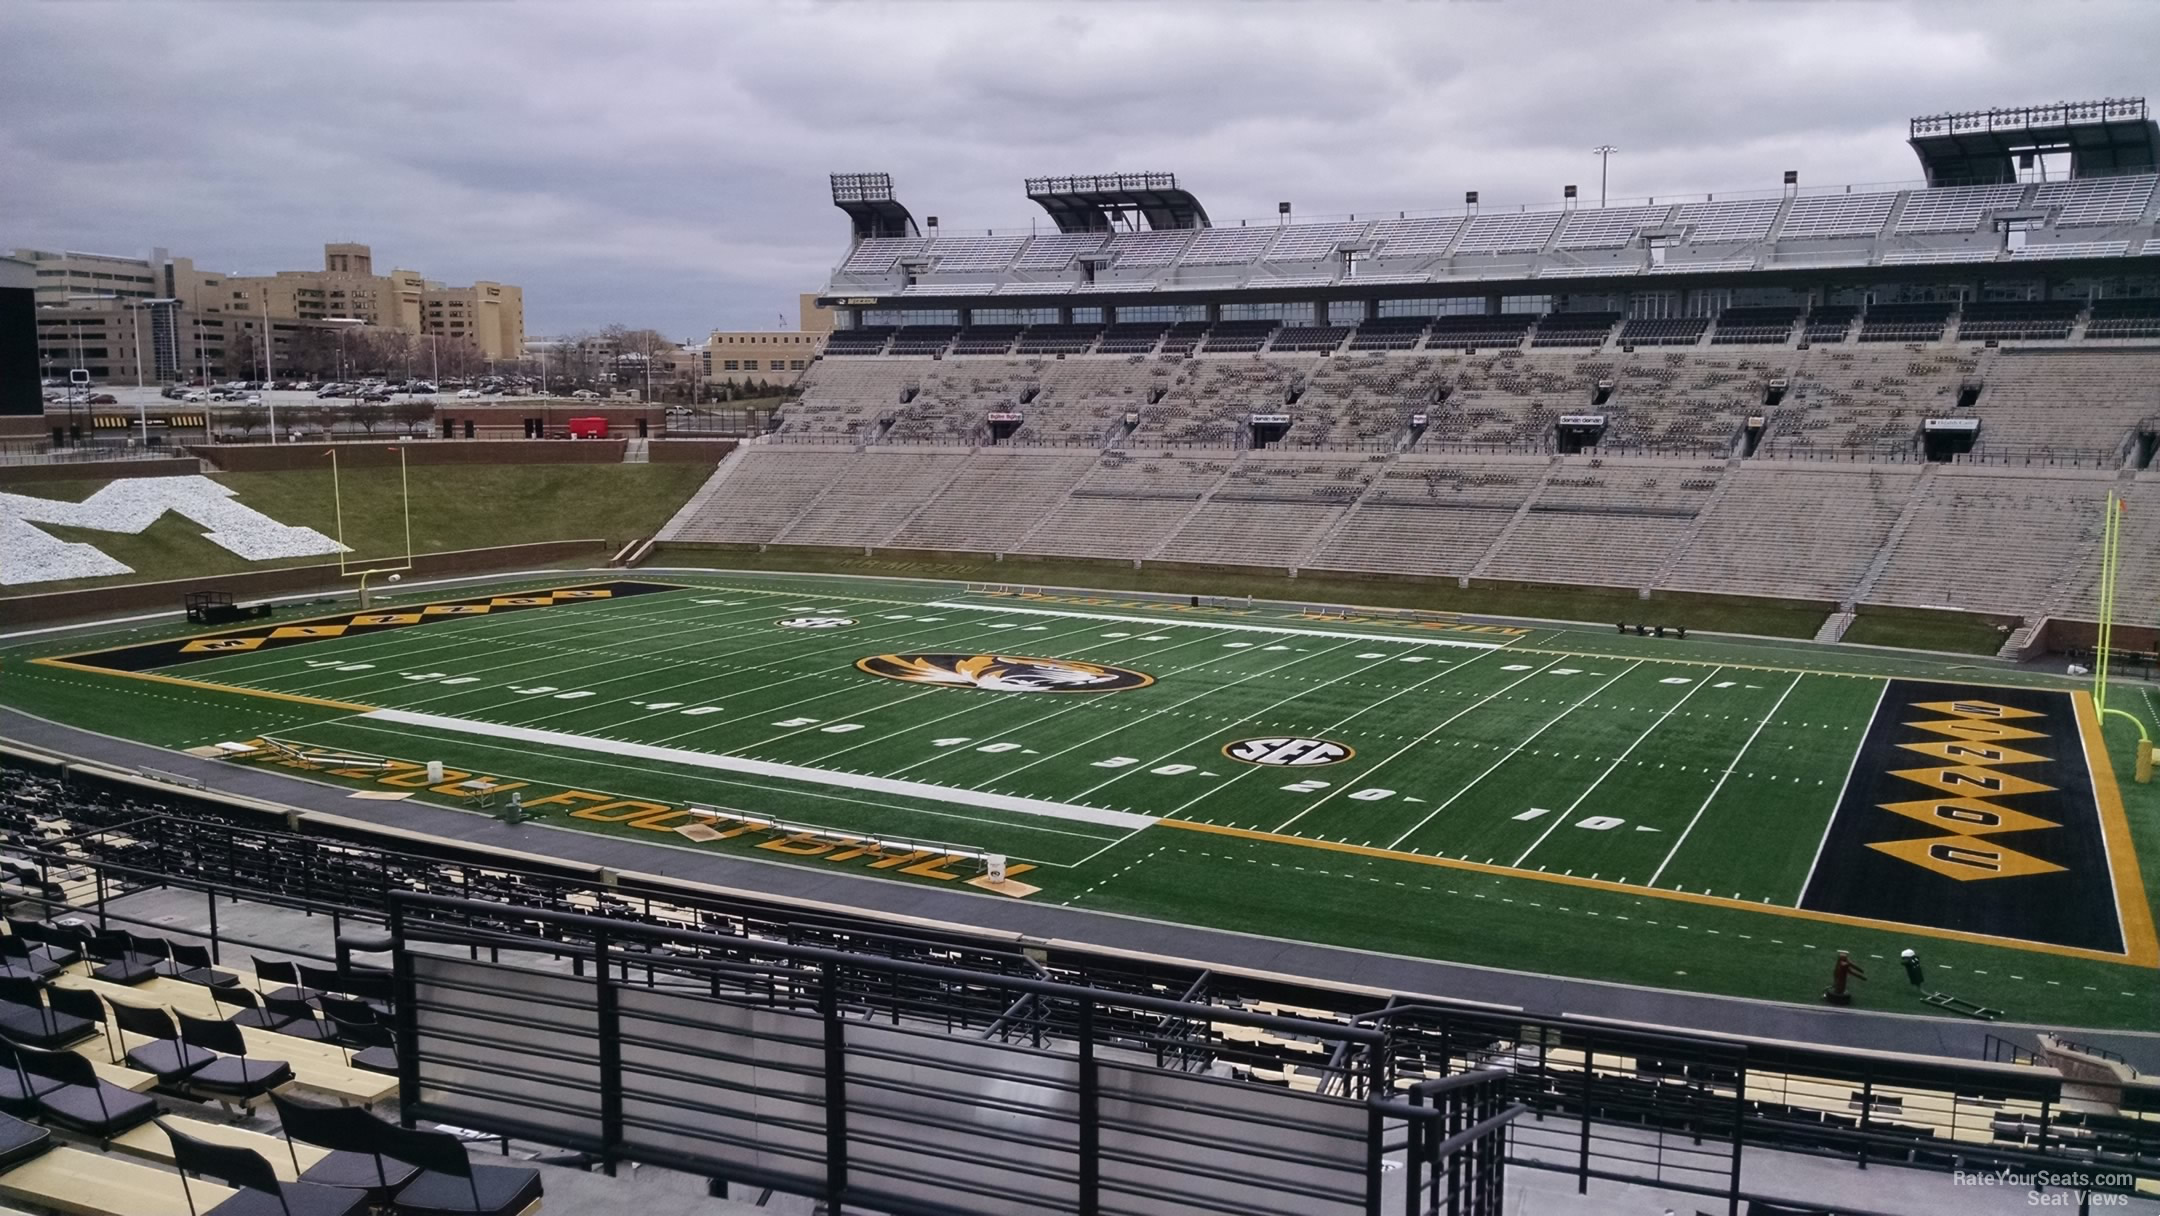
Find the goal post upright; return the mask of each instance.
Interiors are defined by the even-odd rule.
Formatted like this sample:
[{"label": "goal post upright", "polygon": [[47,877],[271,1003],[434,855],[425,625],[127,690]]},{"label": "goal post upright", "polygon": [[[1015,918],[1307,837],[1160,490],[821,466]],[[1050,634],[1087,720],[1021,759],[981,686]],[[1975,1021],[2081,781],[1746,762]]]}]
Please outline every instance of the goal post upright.
[{"label": "goal post upright", "polygon": [[370,565],[367,569],[354,570],[349,567],[348,555],[351,551],[343,530],[341,485],[337,448],[331,444],[325,453],[329,459],[332,473],[334,515],[337,536],[340,577],[358,577],[358,604],[363,611],[369,606],[368,577],[378,574],[398,574],[412,569],[414,564],[411,525],[409,466],[405,444],[401,443],[388,448],[399,455],[405,553],[401,565]]}]

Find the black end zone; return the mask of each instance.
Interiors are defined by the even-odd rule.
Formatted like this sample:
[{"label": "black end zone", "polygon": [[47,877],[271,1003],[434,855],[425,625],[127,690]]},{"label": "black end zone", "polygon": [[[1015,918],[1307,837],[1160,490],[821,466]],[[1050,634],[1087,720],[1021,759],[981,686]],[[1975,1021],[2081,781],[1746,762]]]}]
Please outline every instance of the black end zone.
[{"label": "black end zone", "polygon": [[1870,726],[1801,901],[1802,909],[2112,953],[2125,950],[2100,819],[2071,696],[2063,692],[1892,680]]},{"label": "black end zone", "polygon": [[604,602],[631,596],[684,589],[676,585],[618,580],[523,592],[384,604],[365,610],[279,623],[269,622],[249,628],[159,641],[70,656],[65,660],[74,665],[116,671],[139,672],[236,653],[251,653],[326,639],[413,627],[435,622],[587,602]]}]

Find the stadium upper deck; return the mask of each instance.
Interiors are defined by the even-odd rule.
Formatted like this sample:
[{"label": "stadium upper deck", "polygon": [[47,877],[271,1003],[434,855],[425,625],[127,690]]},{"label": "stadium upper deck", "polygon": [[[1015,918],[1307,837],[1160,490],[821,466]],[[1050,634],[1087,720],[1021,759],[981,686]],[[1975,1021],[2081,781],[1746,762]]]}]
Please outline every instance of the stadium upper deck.
[{"label": "stadium upper deck", "polygon": [[[1805,291],[1834,304],[1840,289],[1872,290],[1871,299],[1938,298],[1945,286],[1970,299],[2146,294],[2135,290],[2081,290],[2070,280],[2154,275],[2160,268],[2160,179],[2153,171],[2160,131],[2138,99],[1915,119],[1912,142],[1931,183],[1925,187],[1802,187],[1790,171],[1781,190],[1623,201],[1603,207],[1560,205],[1481,209],[1473,190],[1461,210],[1357,215],[1320,222],[1211,225],[1204,208],[1167,173],[1029,180],[1028,193],[1058,224],[1054,233],[961,235],[920,232],[881,174],[835,177],[835,202],[854,218],[855,243],[831,276],[823,298],[850,324],[923,322],[894,312],[1058,311],[1025,320],[1113,320],[1136,307],[1296,302],[1337,323],[1365,319],[1376,300],[1431,295],[1488,299],[1491,312],[1510,296],[1555,297],[1554,309],[1624,307],[1630,295],[1754,288]],[[2032,181],[2058,156],[2069,159],[2069,177]],[[1682,303],[1686,315],[1707,315],[1708,308]],[[2013,278],[2033,290],[2000,289]]]}]

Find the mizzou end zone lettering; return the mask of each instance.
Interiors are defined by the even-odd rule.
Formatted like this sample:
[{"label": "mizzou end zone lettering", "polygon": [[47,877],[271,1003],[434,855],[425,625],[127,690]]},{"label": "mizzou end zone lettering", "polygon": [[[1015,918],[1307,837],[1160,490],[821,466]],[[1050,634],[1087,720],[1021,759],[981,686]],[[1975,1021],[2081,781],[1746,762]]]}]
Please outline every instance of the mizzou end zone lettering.
[{"label": "mizzou end zone lettering", "polygon": [[1800,905],[1806,909],[2110,952],[2125,948],[2099,812],[2070,695],[2059,691],[1970,687],[1893,679],[1864,740]]}]

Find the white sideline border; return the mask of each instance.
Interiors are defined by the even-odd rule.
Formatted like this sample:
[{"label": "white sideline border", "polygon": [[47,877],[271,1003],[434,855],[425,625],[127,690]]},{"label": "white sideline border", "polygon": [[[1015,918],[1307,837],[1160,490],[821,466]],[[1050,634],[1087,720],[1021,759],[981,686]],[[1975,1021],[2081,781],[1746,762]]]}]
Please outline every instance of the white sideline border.
[{"label": "white sideline border", "polygon": [[1085,619],[1152,626],[1177,626],[1286,635],[1490,650],[1506,648],[1507,643],[1479,642],[1434,637],[1382,635],[1358,632],[1223,621],[1217,618],[1187,619],[1021,607],[1002,601],[993,603],[939,600],[925,606],[950,610],[992,611],[1018,614]]},{"label": "white sideline border", "polygon": [[834,772],[791,764],[649,744],[604,740],[572,733],[478,721],[406,710],[380,709],[356,716],[363,718],[566,749],[593,752],[766,777],[1086,823],[1135,831],[1157,824],[1157,817],[1108,809],[984,792],[906,780]]}]

